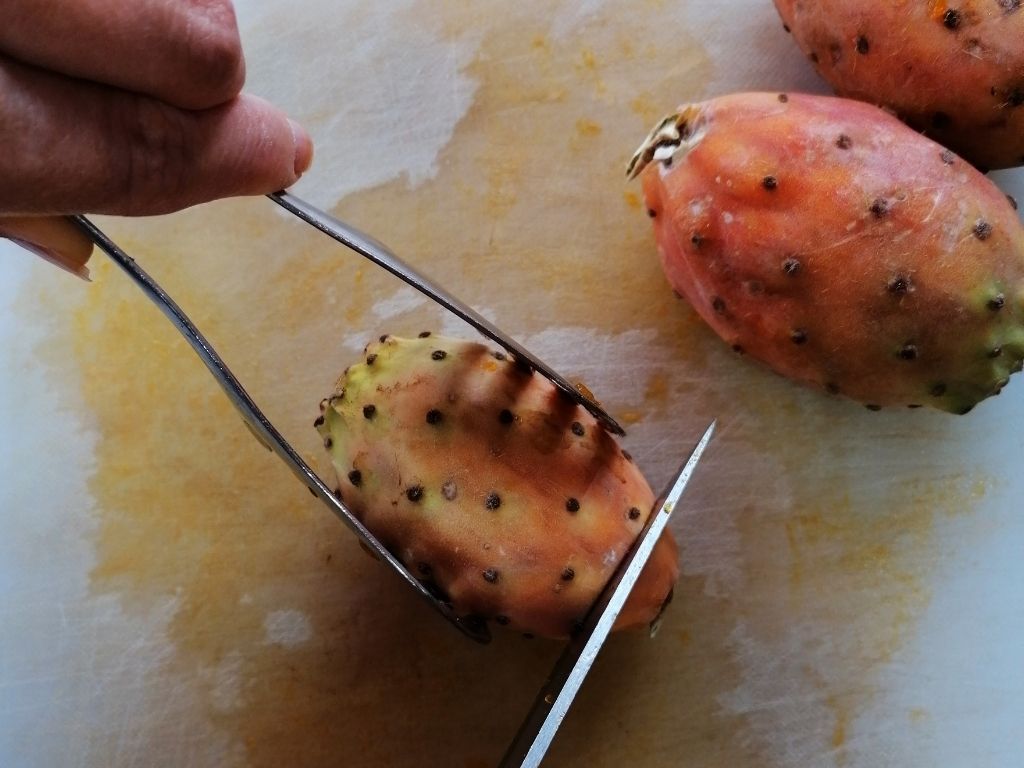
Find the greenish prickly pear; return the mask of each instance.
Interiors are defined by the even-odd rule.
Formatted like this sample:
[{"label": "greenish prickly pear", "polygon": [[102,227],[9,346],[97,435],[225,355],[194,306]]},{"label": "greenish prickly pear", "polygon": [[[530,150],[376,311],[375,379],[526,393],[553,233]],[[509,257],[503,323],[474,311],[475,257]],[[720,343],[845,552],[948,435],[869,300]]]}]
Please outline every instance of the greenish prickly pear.
[{"label": "greenish prickly pear", "polygon": [[[364,361],[347,369],[316,422],[337,473],[340,493],[353,512],[411,571],[444,596],[460,615],[472,615],[531,634],[557,638],[569,636],[582,620],[642,528],[655,500],[639,469],[598,422],[545,379],[479,343],[426,334],[413,340],[387,336],[368,346]],[[676,544],[668,533],[662,537],[618,620],[618,628],[646,625],[658,617],[678,575]]]}]

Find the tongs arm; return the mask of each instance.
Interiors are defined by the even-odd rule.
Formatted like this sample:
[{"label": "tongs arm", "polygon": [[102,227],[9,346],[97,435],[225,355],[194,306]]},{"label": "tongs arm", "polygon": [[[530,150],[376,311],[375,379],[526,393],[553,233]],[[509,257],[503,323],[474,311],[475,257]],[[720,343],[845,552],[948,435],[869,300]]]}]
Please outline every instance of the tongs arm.
[{"label": "tongs arm", "polygon": [[325,503],[376,557],[385,563],[424,599],[467,636],[479,642],[489,642],[490,635],[485,622],[456,616],[449,605],[429,592],[402,563],[381,544],[307,464],[261,411],[220,356],[178,305],[133,259],[85,216],[75,216],[71,219],[126,273],[175,326],[200,358],[238,411],[247,427],[262,445],[279,456],[313,495]]},{"label": "tongs arm", "polygon": [[486,337],[498,344],[523,365],[539,372],[567,396],[588,411],[612,434],[625,435],[622,426],[584,390],[574,385],[550,366],[477,312],[400,258],[381,242],[345,223],[286,191],[269,194],[270,199],[308,224],[388,271],[460,318]]}]

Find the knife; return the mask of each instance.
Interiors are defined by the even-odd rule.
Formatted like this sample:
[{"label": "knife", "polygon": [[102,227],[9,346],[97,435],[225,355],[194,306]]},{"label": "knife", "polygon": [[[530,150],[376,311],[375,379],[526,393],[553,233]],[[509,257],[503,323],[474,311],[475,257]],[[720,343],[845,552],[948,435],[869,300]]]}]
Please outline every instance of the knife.
[{"label": "knife", "polygon": [[571,640],[538,695],[533,706],[500,764],[500,768],[535,768],[540,765],[582,684],[595,661],[617,618],[674,511],[715,431],[716,422],[712,422],[679,472],[659,499],[642,532],[585,619],[582,631]]}]

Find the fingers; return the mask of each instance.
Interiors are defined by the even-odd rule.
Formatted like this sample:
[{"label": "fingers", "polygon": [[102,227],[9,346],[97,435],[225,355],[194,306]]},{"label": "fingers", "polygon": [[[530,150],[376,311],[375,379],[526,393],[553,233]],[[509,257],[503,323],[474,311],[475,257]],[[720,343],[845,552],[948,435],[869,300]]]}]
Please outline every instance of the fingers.
[{"label": "fingers", "polygon": [[58,76],[0,58],[0,139],[5,149],[0,155],[0,211],[12,214],[58,214],[88,212],[133,215],[160,214],[222,197],[268,193],[292,185],[312,161],[312,145],[306,133],[278,110],[260,99],[243,95],[222,106],[198,112],[180,110],[149,98]]},{"label": "fingers", "polygon": [[41,68],[150,95],[171,105],[191,109],[209,108],[224,103],[238,94],[244,81],[244,61],[231,0],[10,0],[0,0],[0,52]]},{"label": "fingers", "polygon": [[68,219],[63,217],[0,217],[0,237],[5,237],[61,268],[84,279],[88,280],[89,273],[86,264],[93,250],[93,243],[81,230]]}]

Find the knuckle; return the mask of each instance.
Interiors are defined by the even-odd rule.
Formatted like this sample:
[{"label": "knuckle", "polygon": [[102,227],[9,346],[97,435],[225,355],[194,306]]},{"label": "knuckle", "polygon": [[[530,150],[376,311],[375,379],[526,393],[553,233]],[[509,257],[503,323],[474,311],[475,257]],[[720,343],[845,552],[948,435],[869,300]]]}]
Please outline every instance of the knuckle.
[{"label": "knuckle", "polygon": [[230,3],[202,3],[202,8],[194,17],[190,25],[187,46],[188,55],[195,85],[210,96],[211,106],[229,100],[240,92],[244,78],[244,58],[241,44]]},{"label": "knuckle", "polygon": [[188,191],[188,156],[189,148],[187,118],[184,114],[155,100],[139,98],[119,116],[122,124],[115,127],[118,134],[124,137],[124,142],[115,160],[115,183],[112,191],[116,193],[123,213],[130,215],[164,213],[178,207]]}]

